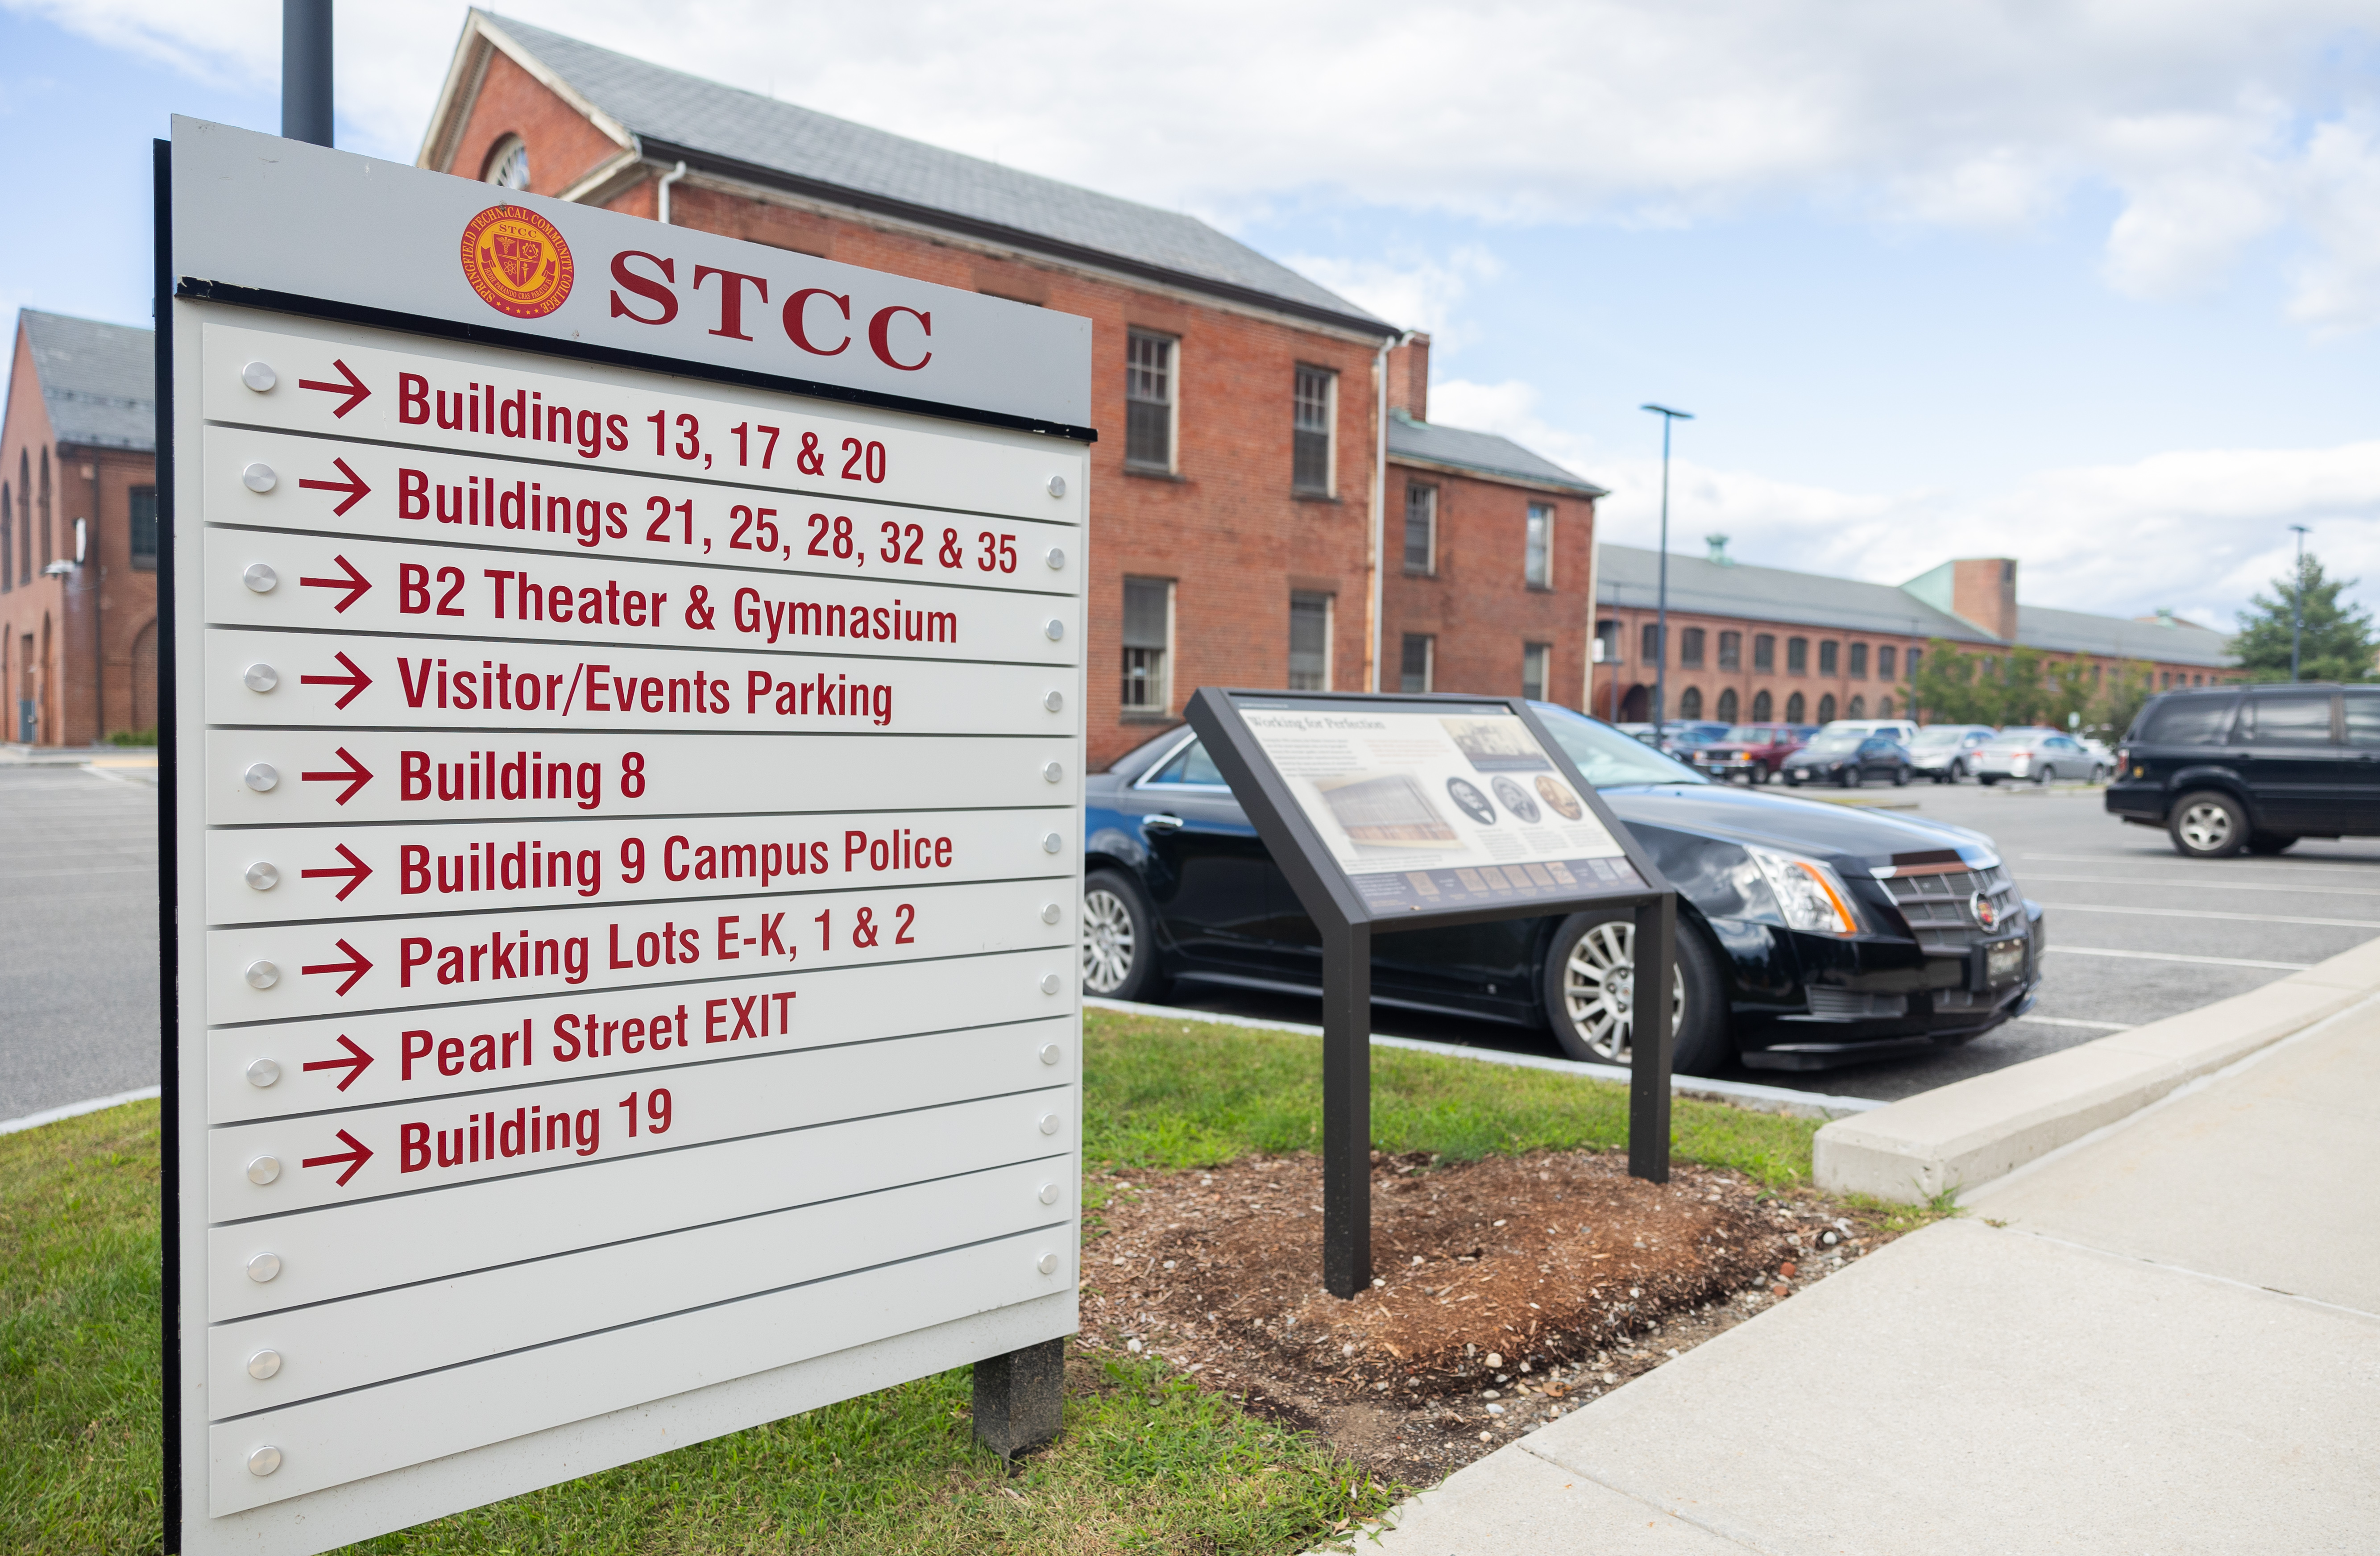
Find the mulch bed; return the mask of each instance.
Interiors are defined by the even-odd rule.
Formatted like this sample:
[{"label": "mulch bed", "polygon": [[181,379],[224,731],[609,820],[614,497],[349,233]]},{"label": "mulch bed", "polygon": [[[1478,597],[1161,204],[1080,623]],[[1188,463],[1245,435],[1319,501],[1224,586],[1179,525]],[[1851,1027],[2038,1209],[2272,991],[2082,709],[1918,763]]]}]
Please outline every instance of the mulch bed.
[{"label": "mulch bed", "polygon": [[1889,1239],[1876,1221],[1807,1194],[1768,1195],[1739,1173],[1680,1164],[1666,1186],[1628,1177],[1623,1153],[1544,1152],[1443,1166],[1428,1156],[1373,1157],[1373,1287],[1344,1302],[1321,1289],[1321,1161],[1314,1156],[1256,1158],[1210,1171],[1111,1179],[1111,1199],[1086,1234],[1080,1349],[1152,1353],[1260,1414],[1319,1432],[1375,1475],[1423,1485],[1662,1363]]}]

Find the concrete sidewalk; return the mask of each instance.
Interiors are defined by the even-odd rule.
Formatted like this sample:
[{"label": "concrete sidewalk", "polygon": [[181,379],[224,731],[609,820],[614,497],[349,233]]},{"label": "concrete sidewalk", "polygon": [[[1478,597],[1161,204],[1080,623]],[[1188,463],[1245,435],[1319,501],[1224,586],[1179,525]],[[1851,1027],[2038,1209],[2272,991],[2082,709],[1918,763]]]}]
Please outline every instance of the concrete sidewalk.
[{"label": "concrete sidewalk", "polygon": [[2380,1549],[2380,1233],[2365,1202],[2380,1166],[2380,1008],[2364,1006],[2289,1039],[1967,1197],[1972,1214],[1906,1237],[1619,1391],[1503,1448],[1406,1505],[1377,1547],[1393,1556],[1489,1552],[2115,1552],[2367,1551]]}]

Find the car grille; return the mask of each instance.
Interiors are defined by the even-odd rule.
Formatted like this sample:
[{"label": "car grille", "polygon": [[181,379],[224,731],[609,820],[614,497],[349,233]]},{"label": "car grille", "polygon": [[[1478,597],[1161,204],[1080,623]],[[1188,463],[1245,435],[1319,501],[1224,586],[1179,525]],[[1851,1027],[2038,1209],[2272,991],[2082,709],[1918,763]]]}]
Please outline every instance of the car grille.
[{"label": "car grille", "polygon": [[[1923,948],[1961,950],[2004,934],[2008,926],[2021,921],[2022,909],[2015,883],[2004,866],[1987,869],[1897,875],[1883,882]],[[1987,932],[1976,923],[1969,903],[1980,892],[1996,910],[1996,930]]]}]

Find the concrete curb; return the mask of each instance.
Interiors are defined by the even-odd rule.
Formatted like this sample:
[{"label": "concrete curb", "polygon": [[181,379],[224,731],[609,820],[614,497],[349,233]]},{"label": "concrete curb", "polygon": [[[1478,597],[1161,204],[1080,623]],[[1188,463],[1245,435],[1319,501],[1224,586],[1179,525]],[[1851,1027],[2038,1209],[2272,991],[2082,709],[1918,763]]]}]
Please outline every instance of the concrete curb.
[{"label": "concrete curb", "polygon": [[2178,1088],[2380,994],[2380,940],[2241,995],[1954,1084],[1824,1126],[1815,1139],[1815,1175],[1819,1188],[1831,1193],[1859,1193],[1898,1202],[1922,1203],[1948,1191],[1980,1185],[2156,1101]]},{"label": "concrete curb", "polygon": [[[1671,1093],[1799,1117],[1836,1119],[1880,1109],[1887,1104],[1872,1100],[1809,1092],[1755,1084],[1672,1075]],[[1376,1034],[1369,1039],[1374,1047],[1401,1049],[1483,1063],[1544,1070],[1626,1085],[1632,1073],[1624,1067]],[[1320,1036],[1321,1027],[1085,996],[1085,1007],[1162,1018]]]},{"label": "concrete curb", "polygon": [[10,1120],[0,1121],[0,1135],[18,1132],[84,1114],[144,1100],[160,1098],[161,1087],[152,1086],[146,1088],[57,1107]]}]

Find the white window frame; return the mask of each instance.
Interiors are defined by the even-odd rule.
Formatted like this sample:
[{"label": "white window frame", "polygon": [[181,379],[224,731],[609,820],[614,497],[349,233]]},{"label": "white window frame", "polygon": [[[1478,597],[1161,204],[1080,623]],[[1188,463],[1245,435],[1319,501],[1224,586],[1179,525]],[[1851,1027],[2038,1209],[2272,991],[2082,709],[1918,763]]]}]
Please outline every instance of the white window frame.
[{"label": "white window frame", "polygon": [[1123,700],[1123,689],[1128,679],[1132,654],[1149,652],[1146,645],[1124,645],[1118,668],[1120,710],[1125,717],[1158,717],[1172,715],[1177,627],[1176,612],[1177,580],[1129,576],[1123,580],[1127,590],[1135,584],[1160,584],[1164,591],[1164,641],[1155,675],[1147,677],[1145,683],[1154,685],[1155,700],[1136,703]]},{"label": "white window frame", "polygon": [[[1296,363],[1293,377],[1293,492],[1304,495],[1336,497],[1338,396],[1339,374],[1335,370],[1310,363]],[[1299,485],[1296,479],[1295,454],[1296,437],[1308,430],[1299,420],[1306,401],[1303,392],[1303,380],[1310,373],[1322,381],[1321,417],[1324,441],[1323,480],[1319,486]]]},{"label": "white window frame", "polygon": [[[1522,676],[1524,697],[1536,700],[1546,700],[1551,675],[1553,644],[1542,642],[1524,643]],[[1532,659],[1536,662],[1536,689],[1533,692],[1528,688],[1531,677],[1530,667]]]},{"label": "white window frame", "polygon": [[1435,656],[1436,634],[1405,633],[1401,635],[1400,645],[1399,690],[1409,690],[1403,687],[1404,666],[1404,646],[1408,642],[1418,638],[1424,645],[1422,687],[1418,690],[1423,693],[1433,692],[1435,686]]},{"label": "white window frame", "polygon": [[1555,509],[1552,504],[1530,503],[1527,508],[1524,566],[1524,583],[1529,589],[1549,590],[1554,588],[1554,544]]},{"label": "white window frame", "polygon": [[[1406,577],[1435,577],[1437,571],[1440,488],[1435,484],[1410,480],[1406,482],[1404,566]],[[1427,511],[1427,557],[1425,565],[1418,569],[1414,567],[1411,554],[1410,537],[1415,494],[1423,495]]]},{"label": "white window frame", "polygon": [[[1135,327],[1127,330],[1126,380],[1127,426],[1125,438],[1126,469],[1174,474],[1179,468],[1182,342],[1180,336]],[[1160,463],[1134,458],[1130,453],[1129,406],[1135,404],[1161,404],[1166,409],[1166,459]],[[1161,378],[1164,393],[1162,400],[1135,395],[1135,382],[1146,374]],[[1166,359],[1161,367],[1144,366],[1138,359],[1138,347],[1145,342],[1161,348]]]},{"label": "white window frame", "polygon": [[1320,679],[1318,687],[1301,689],[1294,685],[1294,634],[1292,635],[1292,657],[1290,689],[1329,690],[1334,688],[1335,661],[1335,594],[1318,590],[1293,590],[1291,593],[1291,619],[1293,626],[1297,603],[1302,600],[1318,600],[1321,602],[1323,629]]}]

